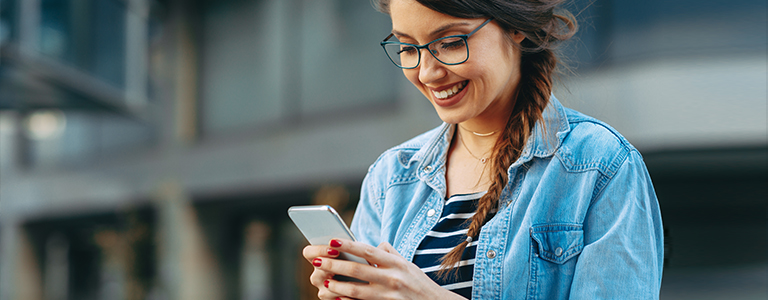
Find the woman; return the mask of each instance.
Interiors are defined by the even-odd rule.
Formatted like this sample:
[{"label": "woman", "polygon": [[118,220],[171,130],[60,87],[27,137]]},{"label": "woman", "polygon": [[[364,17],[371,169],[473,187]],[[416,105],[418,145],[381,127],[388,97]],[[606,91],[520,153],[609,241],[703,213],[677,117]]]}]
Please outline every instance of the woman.
[{"label": "woman", "polygon": [[[570,18],[553,13],[559,1],[499,0],[382,0],[378,7],[392,18],[392,34],[381,43],[389,57],[433,105],[445,124],[383,153],[368,171],[351,229],[360,241],[334,239],[326,246],[307,246],[303,255],[316,267],[310,279],[321,299],[644,299],[659,298],[663,256],[661,218],[653,187],[639,152],[608,125],[562,106],[552,95],[552,77],[557,61],[552,49],[556,43],[572,36],[576,26]],[[370,265],[333,259],[342,251],[366,258]],[[355,277],[368,283],[334,280],[335,274]]]}]

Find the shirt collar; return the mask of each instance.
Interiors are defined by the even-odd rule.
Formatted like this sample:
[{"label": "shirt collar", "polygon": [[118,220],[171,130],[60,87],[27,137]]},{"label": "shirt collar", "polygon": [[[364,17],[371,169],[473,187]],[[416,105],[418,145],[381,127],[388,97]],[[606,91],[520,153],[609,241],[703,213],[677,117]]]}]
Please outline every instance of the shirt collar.
[{"label": "shirt collar", "polygon": [[559,149],[564,139],[570,131],[570,128],[565,109],[559,101],[552,95],[548,104],[542,114],[542,119],[535,124],[533,133],[528,139],[519,158],[511,167],[516,167],[530,160],[534,157],[543,158],[551,156]]}]

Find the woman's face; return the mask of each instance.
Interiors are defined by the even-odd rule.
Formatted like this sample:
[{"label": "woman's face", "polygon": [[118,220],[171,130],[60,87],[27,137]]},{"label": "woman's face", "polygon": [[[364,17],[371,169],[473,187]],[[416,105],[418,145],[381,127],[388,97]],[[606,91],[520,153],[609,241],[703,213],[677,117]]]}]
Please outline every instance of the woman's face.
[{"label": "woman's face", "polygon": [[[426,51],[422,50],[420,65],[416,68],[403,70],[405,75],[430,101],[443,121],[454,124],[463,123],[467,129],[478,131],[494,131],[505,125],[514,105],[514,97],[520,76],[520,55],[518,50],[512,46],[506,34],[496,23],[492,21],[476,32],[468,39],[470,58],[464,63],[457,65],[444,65]],[[445,36],[469,33],[483,23],[486,19],[461,19],[434,11],[413,0],[392,0],[389,6],[394,35],[402,42],[422,45]],[[523,38],[522,33],[512,34],[512,39],[518,44]]]}]

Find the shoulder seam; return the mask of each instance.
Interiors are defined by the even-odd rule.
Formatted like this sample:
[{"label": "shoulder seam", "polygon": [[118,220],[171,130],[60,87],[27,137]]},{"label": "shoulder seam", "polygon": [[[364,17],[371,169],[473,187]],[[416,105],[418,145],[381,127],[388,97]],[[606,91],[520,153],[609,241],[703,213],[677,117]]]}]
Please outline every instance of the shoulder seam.
[{"label": "shoulder seam", "polygon": [[[579,115],[568,114],[568,121],[569,125],[574,124],[585,123],[589,123],[597,125],[605,129],[618,139],[621,145],[629,151],[636,150],[632,144],[614,128],[606,123],[602,121],[592,117],[583,114],[573,110],[569,110],[569,112],[574,112]],[[571,126],[571,131],[575,130],[575,126]]]},{"label": "shoulder seam", "polygon": [[630,151],[623,152],[623,155],[612,161],[612,165],[617,166],[611,169],[614,171],[610,174],[603,174],[602,172],[600,177],[595,185],[594,190],[590,204],[601,195],[605,188],[614,178],[614,176],[618,171],[627,161],[633,152],[638,154],[639,157],[640,153],[635,149],[631,149]]}]

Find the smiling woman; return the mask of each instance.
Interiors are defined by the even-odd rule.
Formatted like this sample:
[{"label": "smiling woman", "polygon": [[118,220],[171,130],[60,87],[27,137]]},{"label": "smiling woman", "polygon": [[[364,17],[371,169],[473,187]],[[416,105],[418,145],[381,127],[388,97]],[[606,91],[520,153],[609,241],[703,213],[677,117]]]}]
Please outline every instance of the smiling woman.
[{"label": "smiling woman", "polygon": [[[663,249],[661,217],[655,193],[640,153],[608,124],[563,107],[552,94],[552,78],[558,63],[553,48],[574,34],[577,25],[566,11],[558,10],[559,0],[543,1],[499,0],[487,1],[381,0],[378,8],[391,17],[392,31],[381,43],[387,56],[432,105],[445,124],[383,153],[371,167],[364,181],[352,229],[359,242],[334,238],[328,245],[305,247],[304,255],[316,268],[309,281],[318,288],[320,299],[455,299],[463,298],[492,299],[658,299],[662,271]],[[365,258],[371,266],[336,259],[341,251]],[[336,274],[360,278],[368,283],[334,281]]]}]

